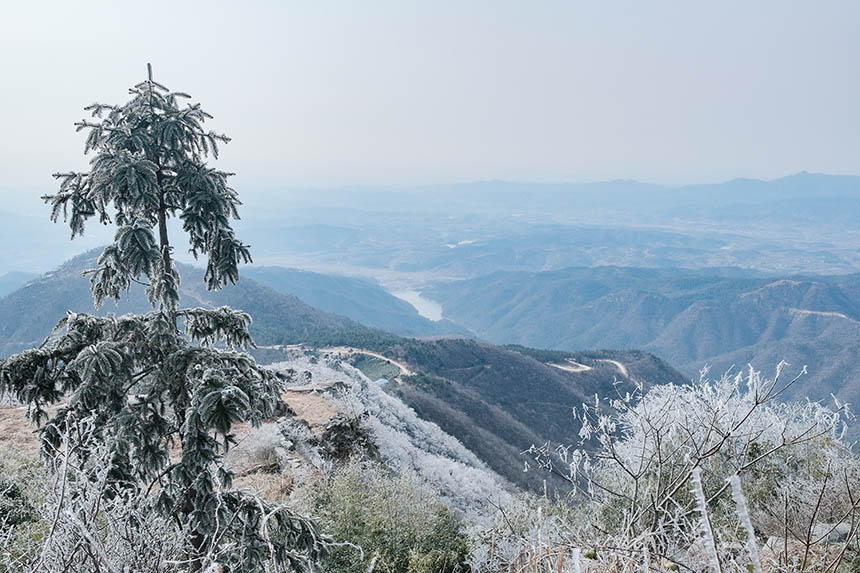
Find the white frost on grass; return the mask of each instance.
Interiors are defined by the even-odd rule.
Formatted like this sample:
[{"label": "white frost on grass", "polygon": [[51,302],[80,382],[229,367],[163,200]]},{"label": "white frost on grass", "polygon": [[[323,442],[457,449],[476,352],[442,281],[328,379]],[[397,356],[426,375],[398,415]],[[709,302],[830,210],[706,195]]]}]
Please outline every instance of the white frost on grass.
[{"label": "white frost on grass", "polygon": [[511,499],[507,484],[474,454],[455,438],[441,430],[436,424],[419,418],[415,412],[396,397],[390,395],[352,366],[336,360],[302,358],[271,365],[272,369],[291,369],[297,372],[309,372],[312,384],[340,382],[346,389],[330,396],[332,404],[337,411],[349,416],[367,415],[363,422],[373,435],[383,461],[392,471],[414,475],[433,488],[449,506],[479,519],[491,515],[496,511],[492,504],[506,505]]}]

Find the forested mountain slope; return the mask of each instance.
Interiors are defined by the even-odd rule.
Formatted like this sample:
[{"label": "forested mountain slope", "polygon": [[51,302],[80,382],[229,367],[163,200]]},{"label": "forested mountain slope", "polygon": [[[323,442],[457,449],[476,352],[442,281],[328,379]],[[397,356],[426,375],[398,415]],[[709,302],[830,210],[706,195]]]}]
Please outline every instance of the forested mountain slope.
[{"label": "forested mountain slope", "polygon": [[428,295],[442,303],[447,317],[474,330],[479,336],[496,343],[513,343],[555,349],[602,348],[641,348],[655,353],[692,376],[707,363],[716,371],[753,364],[757,368],[768,372],[783,358],[797,371],[806,363],[811,373],[792,389],[793,397],[827,399],[832,392],[845,401],[860,402],[860,373],[860,275],[777,278],[745,275],[737,270],[700,270],[603,267],[599,268],[574,268],[536,273],[497,273],[476,279],[434,285]]},{"label": "forested mountain slope", "polygon": [[[356,339],[397,338],[392,335],[363,326],[347,318],[322,311],[303,302],[295,296],[276,292],[251,280],[242,280],[219,291],[206,291],[202,269],[178,264],[182,276],[181,291],[183,306],[215,307],[224,305],[244,310],[253,316],[251,332],[258,344],[267,345],[305,342],[310,344],[350,341]],[[48,273],[0,299],[0,355],[5,356],[40,343],[67,311],[80,312],[94,312],[89,280],[81,274],[83,270],[94,267],[97,253],[89,252],[72,259],[53,272]],[[142,286],[134,285],[129,294],[118,304],[109,299],[97,312],[101,314],[143,313],[151,310]]]},{"label": "forested mountain slope", "polygon": [[402,384],[389,383],[387,389],[416,410],[420,416],[436,423],[446,432],[456,436],[498,473],[520,485],[540,489],[544,480],[555,486],[564,487],[563,483],[542,471],[523,472],[526,457],[520,454],[531,446],[545,443],[572,444],[578,439],[579,426],[573,420],[572,409],[592,400],[596,394],[605,397],[631,391],[639,384],[645,388],[655,384],[670,383],[682,384],[689,381],[661,360],[647,353],[635,351],[543,352],[525,348],[501,347],[466,339],[447,339],[396,348],[394,352],[419,371],[417,375],[405,378]]},{"label": "forested mountain slope", "polygon": [[350,318],[368,326],[383,329],[403,336],[415,336],[465,333],[465,329],[447,321],[434,322],[420,315],[411,304],[390,294],[376,281],[370,279],[318,273],[299,269],[270,266],[251,266],[243,271],[243,276],[282,293],[291,294],[317,308]]}]

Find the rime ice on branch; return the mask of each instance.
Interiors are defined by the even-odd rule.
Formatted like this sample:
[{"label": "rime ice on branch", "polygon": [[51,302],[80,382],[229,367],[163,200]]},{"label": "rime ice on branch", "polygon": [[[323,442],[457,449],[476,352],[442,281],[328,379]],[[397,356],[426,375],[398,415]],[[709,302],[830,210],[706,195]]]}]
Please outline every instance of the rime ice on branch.
[{"label": "rime ice on branch", "polygon": [[217,160],[219,152],[218,144],[231,141],[226,135],[204,130],[203,123],[212,117],[196,103],[181,103],[191,97],[181,92],[173,92],[153,80],[150,66],[149,79],[130,89],[133,98],[122,106],[95,103],[85,108],[93,118],[75,123],[78,131],[88,130],[84,153],[94,152],[90,171],[85,173],[67,172],[53,175],[60,180],[59,192],[43,197],[52,207],[51,217],[55,222],[61,216],[70,225],[72,237],[84,234],[86,220],[96,216],[103,224],[116,223],[115,241],[105,249],[92,273],[93,294],[98,307],[105,298],[119,299],[120,293],[143,276],[148,280],[147,292],[152,303],[169,310],[176,308],[179,300],[179,276],[173,264],[167,224],[169,218],[179,217],[188,236],[193,256],[207,256],[206,282],[210,291],[238,279],[238,263],[251,261],[249,247],[236,239],[230,220],[238,218],[239,195],[227,184],[231,173],[209,167],[205,161],[210,154]]}]

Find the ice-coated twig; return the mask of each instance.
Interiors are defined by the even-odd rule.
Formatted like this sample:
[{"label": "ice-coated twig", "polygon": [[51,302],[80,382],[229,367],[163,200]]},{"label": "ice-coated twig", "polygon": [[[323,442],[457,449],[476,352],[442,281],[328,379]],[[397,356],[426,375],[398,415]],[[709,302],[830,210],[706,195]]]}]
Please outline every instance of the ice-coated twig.
[{"label": "ice-coated twig", "polygon": [[693,487],[692,491],[697,501],[697,508],[701,515],[700,522],[704,537],[710,556],[710,564],[713,571],[722,573],[722,569],[710,520],[707,510],[707,506],[706,497],[704,493],[701,477],[701,469],[697,467],[692,470],[691,475],[691,480]]},{"label": "ice-coated twig", "polygon": [[746,500],[742,487],[740,477],[736,474],[728,478],[732,491],[732,495],[736,508],[736,513],[747,535],[746,547],[753,566],[753,573],[762,573],[762,570],[758,546],[755,537],[755,533],[750,516]]}]

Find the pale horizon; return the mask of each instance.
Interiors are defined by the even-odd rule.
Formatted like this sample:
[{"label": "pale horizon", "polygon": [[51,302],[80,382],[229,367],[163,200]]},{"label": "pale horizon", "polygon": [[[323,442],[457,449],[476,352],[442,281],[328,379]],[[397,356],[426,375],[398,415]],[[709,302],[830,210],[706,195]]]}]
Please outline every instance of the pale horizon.
[{"label": "pale horizon", "polygon": [[7,196],[15,189],[46,191],[54,186],[50,175],[58,170],[85,169],[82,134],[75,134],[73,123],[84,117],[83,107],[94,101],[117,103],[127,100],[127,88],[145,78],[147,61],[154,65],[155,79],[195,97],[215,118],[210,127],[233,137],[217,166],[237,172],[236,188],[407,187],[468,181],[586,182],[625,179],[674,185],[719,182],[737,178],[773,179],[803,171],[858,175],[860,79],[853,72],[860,39],[854,32],[860,4],[831,0],[814,4],[779,2],[679,5],[668,2],[601,5],[561,2],[526,5],[513,2],[436,3],[392,2],[306,4],[285,2],[155,4],[146,12],[102,2],[9,5],[0,44],[5,85],[0,101],[8,111],[5,130],[13,135],[0,144],[0,187]]}]

